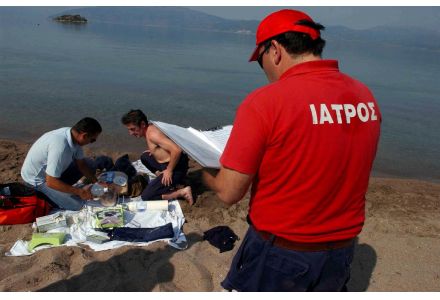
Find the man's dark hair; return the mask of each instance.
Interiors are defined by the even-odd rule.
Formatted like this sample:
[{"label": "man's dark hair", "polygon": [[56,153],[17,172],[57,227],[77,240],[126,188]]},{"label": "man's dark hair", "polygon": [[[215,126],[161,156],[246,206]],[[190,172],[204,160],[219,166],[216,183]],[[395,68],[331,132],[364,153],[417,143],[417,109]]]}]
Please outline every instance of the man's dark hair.
[{"label": "man's dark hair", "polygon": [[131,110],[127,113],[122,116],[121,120],[122,124],[126,125],[131,124],[135,124],[136,126],[140,126],[142,121],[144,121],[146,125],[147,123],[148,125],[148,121],[147,117],[141,110],[137,109],[135,110]]},{"label": "man's dark hair", "polygon": [[86,133],[90,135],[93,135],[98,134],[102,132],[102,128],[98,121],[94,119],[89,117],[85,117],[76,123],[72,128],[76,131],[82,133],[80,132]]},{"label": "man's dark hair", "polygon": [[[308,53],[312,53],[317,56],[321,56],[326,42],[320,37],[314,40],[307,34],[303,33],[290,31],[290,32],[283,33],[267,40],[262,43],[261,48],[265,49],[268,48],[272,40],[275,40],[283,46],[290,55],[298,55]],[[326,29],[323,25],[306,20],[301,20],[295,24],[306,26],[314,29],[319,31]]]}]

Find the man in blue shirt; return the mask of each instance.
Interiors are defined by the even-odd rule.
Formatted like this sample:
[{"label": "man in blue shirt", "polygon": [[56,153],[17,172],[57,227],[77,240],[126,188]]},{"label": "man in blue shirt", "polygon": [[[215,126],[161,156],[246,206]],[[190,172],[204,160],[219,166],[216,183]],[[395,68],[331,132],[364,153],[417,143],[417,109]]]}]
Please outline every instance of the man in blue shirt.
[{"label": "man in blue shirt", "polygon": [[39,138],[31,147],[27,155],[21,170],[21,176],[25,182],[44,194],[54,203],[62,209],[73,210],[80,210],[84,204],[85,200],[93,199],[89,189],[78,188],[71,185],[69,178],[63,178],[63,173],[74,163],[79,171],[93,182],[96,182],[95,172],[87,164],[83,153],[82,146],[95,142],[102,131],[100,124],[95,119],[86,117],[81,120],[72,127],[67,127],[54,130],[46,133]]}]

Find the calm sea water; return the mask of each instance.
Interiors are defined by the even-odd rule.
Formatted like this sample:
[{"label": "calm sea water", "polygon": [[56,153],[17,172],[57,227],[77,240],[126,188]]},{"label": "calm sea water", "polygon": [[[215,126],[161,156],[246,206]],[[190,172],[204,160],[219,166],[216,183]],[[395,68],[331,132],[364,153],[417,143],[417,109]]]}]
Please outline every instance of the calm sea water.
[{"label": "calm sea water", "polygon": [[[142,141],[129,137],[119,120],[122,114],[132,108],[142,108],[150,119],[203,129],[219,125],[232,123],[237,106],[250,91],[268,82],[257,64],[246,63],[254,44],[254,36],[213,32],[93,23],[82,25],[59,24],[44,18],[27,19],[15,22],[9,18],[1,18],[0,24],[0,137],[30,142],[47,130],[71,125],[84,116],[96,117],[105,128],[102,137],[93,147],[125,151],[141,151],[144,146]],[[340,69],[366,83],[374,92],[383,113],[382,135],[374,170],[375,175],[381,175],[440,180],[440,141],[439,137],[440,117],[439,53],[431,50],[343,40],[329,37],[324,57],[340,59]]]}]

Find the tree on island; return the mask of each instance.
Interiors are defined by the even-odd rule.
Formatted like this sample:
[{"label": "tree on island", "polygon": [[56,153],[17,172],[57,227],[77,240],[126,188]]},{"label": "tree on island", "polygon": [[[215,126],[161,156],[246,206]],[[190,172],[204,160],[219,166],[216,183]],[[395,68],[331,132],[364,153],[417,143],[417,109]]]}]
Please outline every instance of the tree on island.
[{"label": "tree on island", "polygon": [[87,21],[87,19],[79,15],[63,15],[61,16],[55,17],[53,20],[60,22],[81,23],[86,23]]}]

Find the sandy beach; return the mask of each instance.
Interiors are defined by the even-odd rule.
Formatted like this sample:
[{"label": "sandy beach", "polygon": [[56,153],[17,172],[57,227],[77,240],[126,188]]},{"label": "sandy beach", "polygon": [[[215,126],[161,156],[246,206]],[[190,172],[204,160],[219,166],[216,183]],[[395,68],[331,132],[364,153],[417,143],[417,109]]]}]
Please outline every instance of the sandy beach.
[{"label": "sandy beach", "polygon": [[[183,229],[189,242],[188,249],[181,251],[172,248],[161,242],[145,247],[123,247],[118,249],[100,252],[78,247],[61,247],[43,250],[27,257],[8,257],[4,255],[18,239],[29,239],[32,233],[31,224],[8,226],[0,226],[0,291],[221,291],[220,282],[224,279],[233,256],[237,250],[241,240],[237,242],[232,251],[222,253],[202,239],[204,231],[219,225],[228,225],[241,239],[248,227],[245,220],[248,204],[247,199],[229,208],[224,207],[212,192],[203,187],[200,180],[200,167],[192,161],[188,181],[197,197],[196,204],[190,207],[184,202],[180,201],[187,222]],[[367,199],[366,224],[357,241],[351,279],[348,287],[350,291],[440,291],[440,184],[416,180],[372,177],[370,183]],[[0,183],[20,180],[20,169],[30,144],[0,139]],[[114,158],[122,153],[101,152]]]}]

